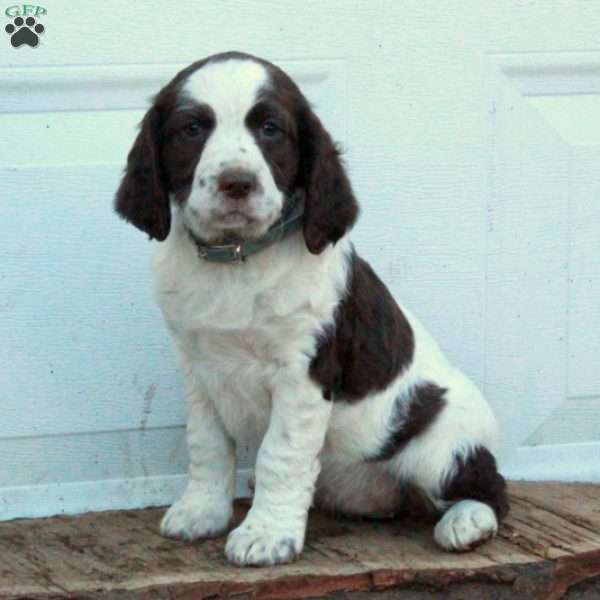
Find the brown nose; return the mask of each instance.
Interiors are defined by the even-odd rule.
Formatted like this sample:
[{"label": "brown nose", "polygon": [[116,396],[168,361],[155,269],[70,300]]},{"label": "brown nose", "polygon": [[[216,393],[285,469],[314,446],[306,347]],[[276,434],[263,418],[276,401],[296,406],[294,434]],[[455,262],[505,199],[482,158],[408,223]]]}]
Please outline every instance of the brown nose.
[{"label": "brown nose", "polygon": [[221,173],[218,178],[218,190],[230,198],[239,200],[247,198],[257,187],[257,180],[255,175],[251,172],[239,169],[229,169]]}]

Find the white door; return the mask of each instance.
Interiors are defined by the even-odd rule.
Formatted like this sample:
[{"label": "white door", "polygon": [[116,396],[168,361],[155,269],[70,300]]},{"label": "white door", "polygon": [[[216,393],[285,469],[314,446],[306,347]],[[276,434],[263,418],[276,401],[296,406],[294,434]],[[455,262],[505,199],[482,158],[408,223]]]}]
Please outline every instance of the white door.
[{"label": "white door", "polygon": [[[0,45],[0,518],[169,503],[182,488],[186,463],[183,402],[171,344],[151,296],[148,267],[151,243],[112,214],[111,204],[127,152],[149,97],[183,65],[214,52],[236,49],[258,54],[282,65],[296,78],[344,149],[363,213],[354,237],[360,252],[374,264],[397,298],[420,316],[454,362],[482,385],[502,424],[504,472],[529,478],[600,479],[600,260],[600,51],[600,0],[552,2],[431,1],[224,2],[47,2],[33,16],[39,44],[12,46],[24,5],[11,5],[2,17],[10,27]],[[242,470],[250,464],[251,448],[240,448]]]}]

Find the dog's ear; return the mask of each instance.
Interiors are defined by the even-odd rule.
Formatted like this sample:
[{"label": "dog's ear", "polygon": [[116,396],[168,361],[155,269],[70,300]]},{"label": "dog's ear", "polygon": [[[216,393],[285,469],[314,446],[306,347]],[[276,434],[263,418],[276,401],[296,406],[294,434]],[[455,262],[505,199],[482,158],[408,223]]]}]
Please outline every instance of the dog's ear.
[{"label": "dog's ear", "polygon": [[335,244],[354,223],[358,215],[359,208],[341,160],[339,151],[316,115],[307,106],[299,120],[299,138],[301,159],[299,176],[300,184],[305,190],[304,238],[308,249],[312,254],[320,254],[330,243]]},{"label": "dog's ear", "polygon": [[156,103],[146,114],[140,125],[140,130],[128,156],[126,169],[116,196],[115,208],[120,216],[155,239],[162,241],[166,238],[170,230],[171,218],[168,194],[160,164],[160,115]]}]

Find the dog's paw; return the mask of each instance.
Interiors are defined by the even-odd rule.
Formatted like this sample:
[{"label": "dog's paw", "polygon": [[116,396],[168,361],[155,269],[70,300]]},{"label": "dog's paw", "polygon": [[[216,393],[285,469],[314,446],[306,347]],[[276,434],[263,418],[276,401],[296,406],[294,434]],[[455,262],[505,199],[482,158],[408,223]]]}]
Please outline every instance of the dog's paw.
[{"label": "dog's paw", "polygon": [[492,508],[486,504],[472,500],[464,500],[457,503],[447,510],[434,529],[434,538],[438,545],[444,549],[450,551],[458,552],[470,550],[496,535],[498,527],[497,518]]},{"label": "dog's paw", "polygon": [[218,501],[213,498],[207,498],[198,494],[190,495],[185,495],[170,507],[162,519],[160,526],[160,531],[163,536],[189,541],[200,538],[210,538],[219,536],[226,531],[232,517],[232,502],[223,499]]},{"label": "dog's paw", "polygon": [[278,528],[276,524],[268,524],[256,522],[247,519],[243,523],[229,534],[225,549],[226,556],[230,562],[239,565],[263,566],[287,563],[294,561],[302,551],[303,543],[303,531],[299,533]]}]

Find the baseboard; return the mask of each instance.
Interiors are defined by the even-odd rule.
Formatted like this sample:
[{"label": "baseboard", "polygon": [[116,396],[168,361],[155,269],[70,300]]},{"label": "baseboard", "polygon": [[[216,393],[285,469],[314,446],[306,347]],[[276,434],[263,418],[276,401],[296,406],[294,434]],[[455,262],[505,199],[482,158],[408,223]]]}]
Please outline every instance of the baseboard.
[{"label": "baseboard", "polygon": [[[59,515],[68,515],[109,510],[130,509],[169,505],[177,499],[185,489],[187,475],[179,474],[136,478],[75,482],[56,484],[12,487],[0,489],[0,521],[18,518],[38,518]],[[247,469],[238,470],[236,486],[236,497],[247,497],[250,493],[248,482],[251,471]]]},{"label": "baseboard", "polygon": [[509,479],[515,480],[581,482],[600,482],[600,442],[591,442],[587,443],[528,446],[520,447],[502,467],[502,473]]},{"label": "baseboard", "polygon": [[[76,482],[57,484],[13,487],[0,490],[0,520],[19,518],[37,518],[63,514],[67,515],[98,511],[141,508],[168,505],[175,501],[184,490],[188,476],[183,474],[138,478]],[[542,481],[547,480],[600,482],[600,442],[590,443],[520,447],[502,467],[502,472],[508,479]],[[246,497],[250,495],[248,484],[251,469],[243,469],[237,472],[236,497]]]}]

